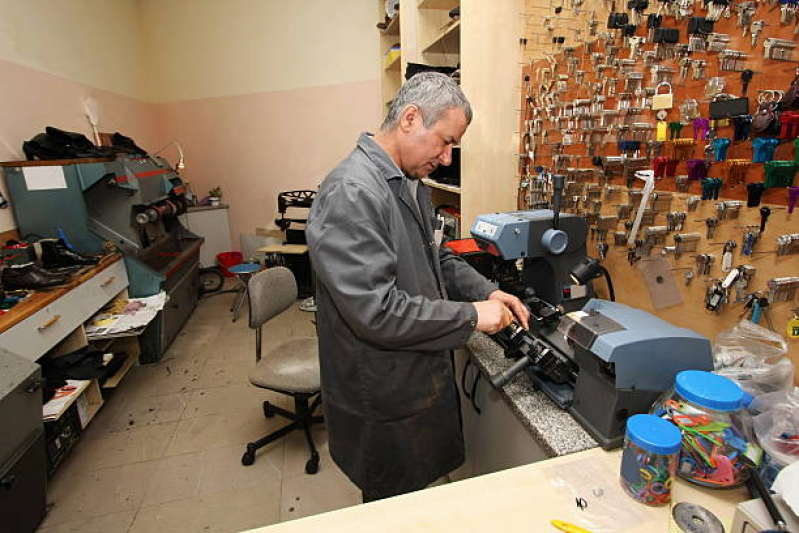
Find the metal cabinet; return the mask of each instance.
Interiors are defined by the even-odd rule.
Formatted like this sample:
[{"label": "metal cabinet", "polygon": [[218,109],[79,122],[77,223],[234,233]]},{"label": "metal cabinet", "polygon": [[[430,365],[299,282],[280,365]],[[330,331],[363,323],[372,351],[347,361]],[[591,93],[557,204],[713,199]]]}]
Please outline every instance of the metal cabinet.
[{"label": "metal cabinet", "polygon": [[[455,481],[519,466],[549,458],[541,446],[519,420],[498,392],[484,379],[478,385],[475,403],[480,410],[479,414],[473,406],[471,399],[466,397],[460,385],[463,370],[470,356],[467,349],[455,351],[456,376],[459,386],[466,452],[466,460],[463,466],[450,474],[450,478]],[[474,379],[479,371],[475,365],[470,365],[466,377],[467,389],[471,389]]]}]

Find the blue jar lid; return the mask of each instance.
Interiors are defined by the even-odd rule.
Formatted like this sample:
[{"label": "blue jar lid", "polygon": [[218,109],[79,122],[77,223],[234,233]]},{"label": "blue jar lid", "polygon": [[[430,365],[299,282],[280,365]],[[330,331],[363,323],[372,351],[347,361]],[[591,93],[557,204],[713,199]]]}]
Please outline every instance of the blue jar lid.
[{"label": "blue jar lid", "polygon": [[676,392],[685,399],[699,406],[719,411],[730,412],[740,409],[744,399],[744,393],[738,384],[725,377],[704,371],[692,370],[686,370],[677,374],[675,386]]},{"label": "blue jar lid", "polygon": [[647,451],[663,455],[669,455],[679,451],[682,437],[680,430],[673,424],[656,416],[647,414],[637,414],[627,419],[626,432],[627,439]]}]

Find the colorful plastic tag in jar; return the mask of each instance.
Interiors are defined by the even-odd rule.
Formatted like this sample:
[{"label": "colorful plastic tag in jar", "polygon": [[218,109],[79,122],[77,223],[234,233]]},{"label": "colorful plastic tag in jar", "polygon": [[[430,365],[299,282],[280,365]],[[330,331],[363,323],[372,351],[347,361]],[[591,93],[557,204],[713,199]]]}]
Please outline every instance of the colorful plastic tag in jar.
[{"label": "colorful plastic tag in jar", "polygon": [[671,503],[671,488],[677,466],[682,437],[681,431],[672,424],[656,416],[640,414],[629,418],[627,422],[621,469],[621,484],[626,493],[635,500],[648,505],[661,505]]},{"label": "colorful plastic tag in jar", "polygon": [[673,423],[680,431],[682,435],[678,473],[684,479],[703,486],[715,488],[730,488],[742,484],[749,476],[748,467],[758,464],[763,454],[758,446],[750,442],[742,430],[741,418],[744,414],[742,407],[745,395],[742,389],[734,382],[725,377],[702,371],[689,370],[681,372],[676,377],[674,389],[653,407],[653,413]]}]

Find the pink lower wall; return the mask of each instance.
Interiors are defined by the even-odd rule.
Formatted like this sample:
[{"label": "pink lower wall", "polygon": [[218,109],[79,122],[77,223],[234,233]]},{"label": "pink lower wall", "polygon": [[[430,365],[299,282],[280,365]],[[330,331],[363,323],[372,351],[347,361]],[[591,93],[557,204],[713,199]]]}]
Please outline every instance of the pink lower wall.
[{"label": "pink lower wall", "polygon": [[83,133],[91,138],[91,128],[84,114],[83,100],[90,96],[99,103],[99,131],[119,131],[135,139],[146,149],[157,149],[159,140],[156,105],[94,88],[8,61],[0,59],[0,137],[18,153],[12,153],[4,143],[0,142],[0,160],[20,156],[22,142],[43,131],[46,125]]},{"label": "pink lower wall", "polygon": [[380,93],[379,80],[363,82],[162,104],[158,106],[159,128],[165,140],[177,139],[184,149],[186,169],[181,173],[197,196],[206,196],[209,189],[219,185],[223,191],[223,202],[232,206],[229,212],[232,243],[237,249],[241,233],[253,233],[256,227],[271,226],[276,214],[276,197],[280,191],[299,189],[315,189],[329,171],[353,149],[358,136],[363,131],[373,131],[379,125]]},{"label": "pink lower wall", "polygon": [[[90,125],[84,115],[83,99],[90,96],[98,102],[100,131],[119,131],[137,140],[143,148],[152,150],[159,148],[160,137],[158,133],[157,106],[131,98],[100,90],[8,61],[0,60],[0,134],[0,161],[24,159],[21,144],[43,130],[47,126],[54,126],[62,129],[83,133],[92,138]],[[10,209],[0,210],[0,231],[10,230],[17,226]],[[5,184],[1,187],[5,195]]]}]

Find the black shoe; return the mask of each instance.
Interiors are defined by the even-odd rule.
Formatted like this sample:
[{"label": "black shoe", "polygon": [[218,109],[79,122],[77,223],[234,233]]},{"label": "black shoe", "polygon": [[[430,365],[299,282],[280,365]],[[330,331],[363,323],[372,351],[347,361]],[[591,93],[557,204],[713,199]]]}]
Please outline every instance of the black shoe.
[{"label": "black shoe", "polygon": [[66,284],[70,281],[70,275],[56,274],[51,273],[32,264],[22,266],[10,266],[2,269],[2,284],[4,289],[10,291],[24,289],[32,290],[53,287]]},{"label": "black shoe", "polygon": [[62,239],[43,239],[37,243],[41,248],[41,257],[39,258],[44,268],[49,269],[91,265],[96,265],[99,259],[80,254],[73,251],[68,248]]}]

